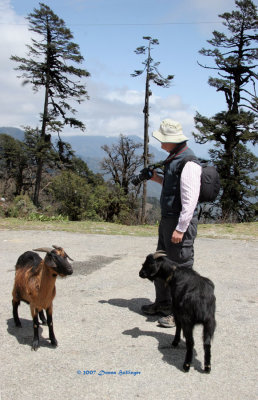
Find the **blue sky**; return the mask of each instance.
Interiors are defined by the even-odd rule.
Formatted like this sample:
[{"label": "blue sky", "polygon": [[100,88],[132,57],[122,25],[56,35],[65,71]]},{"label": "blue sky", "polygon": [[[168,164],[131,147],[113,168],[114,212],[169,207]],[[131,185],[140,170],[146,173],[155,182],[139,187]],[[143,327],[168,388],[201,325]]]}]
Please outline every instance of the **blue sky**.
[{"label": "blue sky", "polygon": [[[158,39],[160,44],[154,47],[152,54],[153,59],[160,62],[159,70],[164,75],[173,74],[175,77],[169,89],[162,89],[152,84],[150,119],[150,133],[159,126],[161,119],[172,118],[181,122],[185,133],[190,139],[191,146],[200,154],[207,152],[207,146],[196,146],[190,134],[194,129],[194,116],[197,111],[209,117],[226,108],[223,94],[210,87],[207,82],[209,75],[215,76],[213,72],[199,67],[197,61],[211,65],[213,61],[197,53],[203,47],[208,47],[207,40],[211,39],[213,30],[224,30],[218,14],[232,10],[235,6],[234,0],[55,0],[43,1],[60,17],[64,19],[67,27],[71,30],[85,60],[83,65],[92,75],[86,81],[90,100],[77,107],[77,117],[83,121],[87,128],[85,135],[97,135],[116,136],[120,134],[143,136],[144,77],[133,78],[129,75],[136,69],[140,69],[144,57],[134,54],[135,48],[144,44],[143,36],[151,36]],[[43,94],[34,95],[30,87],[23,87],[14,70],[15,64],[9,60],[11,55],[25,56],[26,52],[25,44],[29,44],[31,35],[27,28],[27,21],[23,18],[34,9],[39,7],[39,2],[31,0],[0,0],[0,31],[1,37],[0,50],[0,83],[1,87],[0,110],[0,126],[11,126],[20,127],[25,125],[36,126],[43,103]],[[65,134],[80,134],[77,130],[66,129]],[[155,145],[155,140],[151,138],[151,143]]]}]

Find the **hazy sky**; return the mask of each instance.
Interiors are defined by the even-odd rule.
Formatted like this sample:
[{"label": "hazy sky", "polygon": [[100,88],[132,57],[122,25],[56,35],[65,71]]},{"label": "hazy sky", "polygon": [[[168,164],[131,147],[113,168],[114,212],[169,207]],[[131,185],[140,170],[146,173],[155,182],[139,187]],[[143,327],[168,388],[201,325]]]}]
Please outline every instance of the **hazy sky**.
[{"label": "hazy sky", "polygon": [[[232,10],[235,6],[234,0],[75,0],[49,0],[44,2],[63,20],[74,35],[73,41],[78,44],[85,60],[82,66],[90,72],[91,77],[86,80],[90,100],[77,107],[77,118],[83,121],[87,128],[85,135],[98,135],[115,136],[121,134],[143,136],[144,77],[133,78],[129,75],[136,69],[140,69],[144,56],[134,54],[135,48],[148,43],[141,38],[150,35],[161,43],[153,48],[152,55],[153,59],[160,62],[159,70],[164,75],[173,74],[175,77],[169,90],[152,85],[150,117],[150,133],[159,126],[161,119],[172,118],[178,120],[182,123],[185,134],[190,138],[194,127],[193,117],[197,111],[209,117],[226,108],[223,94],[210,87],[207,82],[209,76],[216,73],[199,67],[197,61],[211,66],[212,60],[197,53],[203,47],[208,47],[207,39],[211,39],[213,30],[223,31],[222,21],[217,14]],[[0,0],[0,49],[1,67],[0,78],[1,91],[0,102],[0,126],[8,126],[21,127],[25,125],[36,126],[43,106],[43,94],[34,94],[30,86],[23,87],[15,69],[16,63],[10,61],[10,55],[25,56],[27,51],[25,44],[30,44],[31,33],[24,17],[35,8],[39,8],[39,2],[31,0]],[[77,134],[81,131],[66,128],[66,133]]]}]

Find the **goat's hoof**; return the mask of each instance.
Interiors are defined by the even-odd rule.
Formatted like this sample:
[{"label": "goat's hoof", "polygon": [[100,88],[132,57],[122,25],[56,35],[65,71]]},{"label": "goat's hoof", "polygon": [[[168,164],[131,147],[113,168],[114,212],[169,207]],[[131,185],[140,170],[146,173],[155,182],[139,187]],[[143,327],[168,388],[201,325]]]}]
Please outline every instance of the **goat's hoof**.
[{"label": "goat's hoof", "polygon": [[209,365],[207,366],[205,366],[204,372],[208,374],[211,372],[211,366]]},{"label": "goat's hoof", "polygon": [[32,346],[31,350],[37,351],[39,347],[39,340],[34,340],[32,344]]},{"label": "goat's hoof", "polygon": [[58,347],[58,343],[56,339],[54,338],[55,339],[51,339],[51,345],[54,347]]},{"label": "goat's hoof", "polygon": [[21,328],[22,328],[21,322],[17,322],[15,323],[16,327]]},{"label": "goat's hoof", "polygon": [[172,346],[175,347],[177,347],[179,343],[179,341],[175,340],[172,342]]},{"label": "goat's hoof", "polygon": [[184,372],[189,372],[190,368],[190,364],[186,363],[184,363],[183,368]]}]

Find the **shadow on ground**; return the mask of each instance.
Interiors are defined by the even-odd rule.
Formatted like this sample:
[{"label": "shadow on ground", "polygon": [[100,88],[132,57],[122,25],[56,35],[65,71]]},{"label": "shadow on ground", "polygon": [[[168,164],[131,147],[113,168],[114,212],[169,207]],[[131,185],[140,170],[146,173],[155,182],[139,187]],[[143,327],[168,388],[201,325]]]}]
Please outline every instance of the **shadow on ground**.
[{"label": "shadow on ground", "polygon": [[77,262],[73,262],[73,276],[80,275],[88,275],[110,264],[114,261],[121,259],[122,258],[118,256],[110,257],[98,255],[97,256],[91,257],[89,260]]},{"label": "shadow on ground", "polygon": [[125,308],[128,308],[129,310],[145,317],[147,321],[154,322],[156,321],[161,317],[156,315],[154,316],[148,316],[141,311],[141,306],[147,304],[151,304],[150,300],[146,298],[134,298],[130,299],[114,298],[115,299],[103,300],[99,300],[99,303],[104,304],[109,304],[113,306]]},{"label": "shadow on ground", "polygon": [[[133,338],[136,339],[142,336],[148,336],[153,337],[157,340],[158,344],[158,350],[161,352],[163,361],[175,367],[181,371],[183,371],[183,363],[185,358],[186,350],[185,342],[181,339],[181,341],[177,348],[172,347],[171,343],[173,342],[175,332],[175,328],[164,328],[160,327],[160,329],[164,329],[169,331],[169,333],[150,331],[144,331],[137,327],[121,332],[125,335],[129,335]],[[130,299],[114,298],[107,300],[100,300],[99,303],[103,304],[107,304],[118,307],[127,308],[131,311],[141,315],[148,318],[145,320],[150,322],[155,323],[160,317],[156,315],[154,316],[147,316],[141,312],[141,306],[144,304],[151,304],[150,300],[146,298],[134,298]],[[196,358],[197,354],[194,348],[192,367],[199,372],[203,374],[202,363]]]},{"label": "shadow on ground", "polygon": [[[8,333],[16,338],[19,344],[28,346],[32,347],[33,335],[33,324],[32,320],[29,320],[20,318],[21,323],[23,327],[16,327],[13,318],[11,318],[7,320],[7,329]],[[52,349],[56,348],[55,347],[51,345],[50,341],[42,336],[43,330],[41,326],[39,328],[39,346],[42,347],[47,347]]]},{"label": "shadow on ground", "polygon": [[[186,352],[186,348],[185,343],[181,340],[180,344],[175,349],[171,344],[174,338],[174,335],[168,333],[149,331],[144,331],[136,327],[135,328],[121,332],[125,335],[129,335],[133,338],[136,339],[142,336],[147,336],[152,337],[156,339],[158,343],[158,350],[161,352],[163,361],[175,367],[181,371],[184,369],[182,368],[185,357]],[[200,361],[196,357],[197,354],[194,348],[193,357],[192,367],[196,370],[201,373],[203,373],[202,365]]]}]

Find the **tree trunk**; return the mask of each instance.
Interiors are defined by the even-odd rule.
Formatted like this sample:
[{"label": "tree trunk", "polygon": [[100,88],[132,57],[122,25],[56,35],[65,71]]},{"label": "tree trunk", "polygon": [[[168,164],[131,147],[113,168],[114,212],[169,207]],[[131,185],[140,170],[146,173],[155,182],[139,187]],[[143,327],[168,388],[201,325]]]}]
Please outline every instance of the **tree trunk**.
[{"label": "tree trunk", "polygon": [[[39,151],[38,163],[37,167],[35,187],[34,193],[33,202],[36,207],[38,207],[39,203],[39,196],[42,173],[44,161],[44,146],[46,135],[46,129],[48,117],[48,112],[49,90],[49,86],[50,78],[49,74],[50,62],[50,53],[48,49],[47,58],[47,66],[48,66],[46,74],[45,98],[44,103],[44,108],[42,120],[41,137],[41,142],[40,146],[42,146],[42,147]],[[47,25],[47,40],[49,46],[51,42],[51,33],[49,28]]]},{"label": "tree trunk", "polygon": [[[144,163],[144,167],[145,169],[148,165],[148,158],[149,150],[148,152],[149,146],[148,147],[149,138],[148,134],[149,106],[149,74],[147,70],[146,80],[145,97],[145,103],[143,113],[144,111],[144,150],[143,155]],[[147,192],[147,183],[146,179],[143,183],[142,205],[141,222],[143,225],[146,221],[146,214]]]}]

